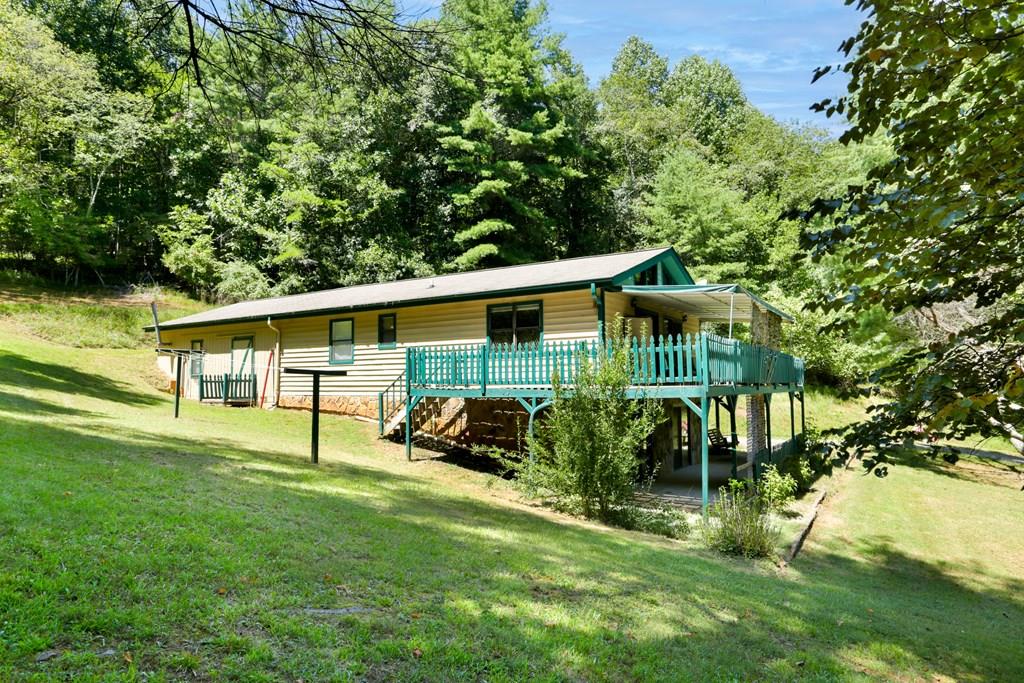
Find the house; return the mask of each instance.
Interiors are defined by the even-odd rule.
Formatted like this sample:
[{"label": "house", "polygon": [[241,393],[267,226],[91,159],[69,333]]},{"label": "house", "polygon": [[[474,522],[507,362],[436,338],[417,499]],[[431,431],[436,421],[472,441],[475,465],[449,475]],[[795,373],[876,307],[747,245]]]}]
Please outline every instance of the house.
[{"label": "house", "polygon": [[[665,477],[687,468],[699,468],[703,497],[707,501],[709,438],[735,448],[738,397],[747,396],[747,459],[731,469],[756,471],[759,463],[796,444],[794,400],[803,407],[803,361],[777,351],[784,313],[738,286],[696,284],[673,248],[659,248],[355,286],[237,303],[158,324],[162,348],[183,350],[187,358],[180,393],[200,401],[300,408],[311,407],[311,377],[281,372],[283,368],[345,368],[348,375],[322,378],[320,409],[377,420],[382,435],[404,432],[408,453],[414,431],[463,442],[511,445],[550,402],[552,372],[571,385],[573,361],[581,353],[595,353],[605,322],[622,315],[633,331],[634,395],[651,394],[663,400],[671,419],[660,427],[649,450]],[[773,450],[765,411],[776,393],[789,395],[792,440]],[[749,322],[755,345],[730,338],[735,322]],[[172,354],[159,354],[161,369],[174,380]],[[729,331],[725,338],[701,329],[715,322]],[[729,439],[720,436],[722,411],[729,417]]]}]

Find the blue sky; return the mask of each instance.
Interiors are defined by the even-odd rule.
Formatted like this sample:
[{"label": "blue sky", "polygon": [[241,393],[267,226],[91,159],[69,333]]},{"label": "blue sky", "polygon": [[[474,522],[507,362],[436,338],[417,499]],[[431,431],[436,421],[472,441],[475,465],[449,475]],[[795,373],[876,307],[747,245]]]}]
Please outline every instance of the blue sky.
[{"label": "blue sky", "polygon": [[648,0],[641,2],[606,0],[548,0],[551,29],[565,34],[565,44],[582,64],[594,85],[606,74],[617,51],[627,37],[635,34],[645,39],[673,62],[692,53],[724,62],[738,75],[750,100],[762,110],[783,121],[810,121],[836,132],[843,124],[809,111],[810,103],[844,92],[846,82],[839,76],[826,77],[812,87],[810,83],[813,67],[839,62],[838,45],[855,32],[865,15],[837,0],[720,0],[716,2],[689,0]]},{"label": "blue sky", "polygon": [[[855,32],[864,15],[839,0],[645,0],[639,3],[626,0],[548,0],[550,28],[565,35],[565,44],[584,66],[593,86],[607,73],[619,48],[629,35],[638,35],[653,44],[658,51],[673,62],[692,53],[724,62],[738,75],[750,100],[759,108],[782,121],[812,122],[837,134],[844,128],[842,122],[808,110],[811,103],[844,92],[846,83],[841,76],[828,76],[812,86],[810,81],[814,67],[839,61],[838,45]],[[440,2],[411,1],[403,3],[407,7],[436,7]]]}]

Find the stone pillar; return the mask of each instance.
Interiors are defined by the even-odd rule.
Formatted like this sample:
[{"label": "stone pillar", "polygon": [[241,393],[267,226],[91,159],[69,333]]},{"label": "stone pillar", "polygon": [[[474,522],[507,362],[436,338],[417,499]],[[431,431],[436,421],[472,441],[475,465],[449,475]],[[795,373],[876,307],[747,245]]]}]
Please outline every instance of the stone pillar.
[{"label": "stone pillar", "polygon": [[[766,408],[763,394],[749,394],[747,398],[746,406],[747,422],[747,461],[752,464],[756,453],[767,447],[766,436]],[[757,306],[753,306],[751,316],[751,343],[762,345],[772,349],[779,350],[781,343],[781,317],[769,311],[761,311]]]}]

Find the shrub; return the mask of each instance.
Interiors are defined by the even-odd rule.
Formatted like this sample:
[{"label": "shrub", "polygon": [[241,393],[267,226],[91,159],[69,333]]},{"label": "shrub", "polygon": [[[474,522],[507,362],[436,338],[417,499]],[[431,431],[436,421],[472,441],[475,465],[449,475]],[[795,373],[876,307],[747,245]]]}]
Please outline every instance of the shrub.
[{"label": "shrub", "polygon": [[703,541],[709,547],[724,553],[751,558],[773,556],[780,532],[779,528],[773,524],[762,503],[752,487],[741,485],[720,488],[717,500],[709,507],[707,517],[701,521],[700,528]]},{"label": "shrub", "polygon": [[675,539],[684,539],[692,532],[690,522],[686,512],[670,506],[651,507],[629,504],[613,512],[611,522],[623,528],[655,534]]},{"label": "shrub", "polygon": [[765,466],[756,487],[756,494],[761,500],[767,510],[780,512],[793,502],[798,489],[798,483],[792,475],[781,473],[775,464],[770,464]]},{"label": "shrub", "polygon": [[655,473],[650,472],[643,476],[643,464],[638,452],[663,416],[660,402],[650,398],[630,399],[627,394],[631,381],[631,362],[621,320],[617,319],[594,361],[585,356],[578,358],[579,368],[573,386],[567,387],[555,382],[553,402],[546,419],[538,425],[537,434],[528,440],[532,457],[521,461],[515,468],[527,490],[532,495],[551,498],[563,509],[574,509],[584,516],[612,523],[622,519],[622,510],[632,506],[637,486],[647,484]]}]

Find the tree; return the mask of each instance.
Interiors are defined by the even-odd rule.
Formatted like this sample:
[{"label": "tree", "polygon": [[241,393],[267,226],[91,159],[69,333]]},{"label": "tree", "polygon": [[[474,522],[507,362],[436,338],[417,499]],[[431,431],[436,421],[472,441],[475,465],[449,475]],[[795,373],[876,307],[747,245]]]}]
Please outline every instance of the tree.
[{"label": "tree", "polygon": [[444,196],[445,229],[454,245],[452,268],[462,270],[483,266],[543,260],[564,254],[558,243],[559,223],[569,217],[566,194],[586,176],[580,134],[567,115],[564,82],[577,74],[557,39],[544,33],[545,7],[517,1],[485,2],[478,0],[452,0],[444,5],[442,22],[458,28],[446,46],[453,73],[425,91],[420,111],[427,111],[438,146],[435,157]]},{"label": "tree", "polygon": [[[858,443],[886,445],[921,436],[1006,435],[1024,453],[1024,267],[1024,207],[1019,180],[1024,176],[1024,62],[1024,6],[1010,1],[933,3],[926,0],[862,1],[858,6],[871,14],[858,33],[840,46],[848,61],[839,68],[850,76],[849,95],[815,105],[829,115],[848,115],[851,126],[841,139],[847,144],[867,140],[878,131],[886,131],[894,153],[892,161],[874,168],[865,184],[855,186],[840,200],[818,202],[813,215],[828,216],[835,222],[825,230],[808,232],[805,245],[816,260],[838,254],[847,264],[841,290],[822,307],[840,312],[848,322],[876,306],[894,315],[915,311],[955,312],[946,305],[970,303],[971,317],[947,322],[948,333],[914,349],[883,369],[877,378],[896,387],[897,397],[878,410],[867,427],[858,432]],[[817,79],[836,67],[819,68]]]},{"label": "tree", "polygon": [[750,108],[738,80],[729,68],[716,60],[709,62],[698,55],[692,55],[677,63],[665,84],[665,100],[670,103],[681,121],[682,128],[717,154],[724,154],[732,137],[739,131]]},{"label": "tree", "polygon": [[[3,122],[0,140],[0,250],[34,260],[36,267],[64,267],[66,274],[76,277],[80,266],[86,265],[98,274],[104,266],[128,256],[138,257],[135,238],[123,231],[129,226],[106,200],[110,174],[121,175],[136,165],[135,156],[154,135],[143,102],[136,96],[102,87],[92,61],[76,54],[59,44],[47,26],[13,6],[0,5],[0,118]],[[116,203],[128,204],[126,195],[119,191]]]},{"label": "tree", "polygon": [[[383,0],[356,2],[345,0],[243,0],[225,5],[214,0],[130,0],[125,18],[133,27],[133,34],[144,41],[155,34],[180,32],[182,39],[165,44],[154,56],[158,61],[171,67],[176,75],[182,72],[206,94],[209,79],[215,74],[245,86],[236,62],[236,54],[258,51],[270,61],[299,59],[311,73],[326,79],[339,63],[370,70],[383,83],[390,83],[388,58],[397,51],[408,58],[419,59],[420,46],[429,35],[428,29],[400,17],[391,1]],[[226,49],[212,49],[218,42]]]},{"label": "tree", "polygon": [[667,60],[656,52],[651,44],[635,36],[630,36],[613,59],[610,73],[600,84],[597,94],[601,109],[599,133],[617,165],[612,171],[619,222],[622,227],[635,227],[637,202],[643,194],[649,191],[664,149],[673,137],[672,117],[664,101],[664,89],[669,73]]},{"label": "tree", "polygon": [[537,435],[529,440],[532,458],[515,466],[528,490],[535,494],[551,496],[561,504],[586,516],[608,522],[627,523],[636,488],[650,482],[656,473],[648,472],[645,480],[640,449],[664,417],[659,400],[647,397],[638,399],[627,397],[632,381],[632,360],[622,319],[618,316],[608,328],[608,334],[591,357],[581,350],[572,386],[555,383],[550,413],[540,425]]}]

